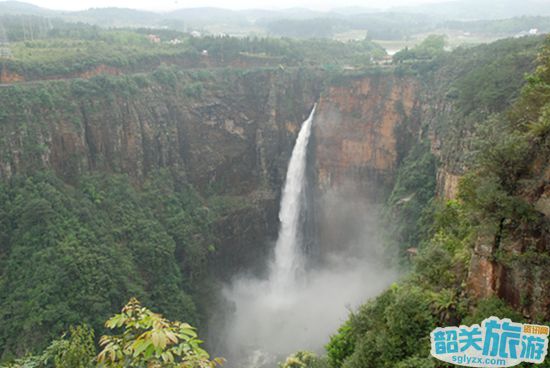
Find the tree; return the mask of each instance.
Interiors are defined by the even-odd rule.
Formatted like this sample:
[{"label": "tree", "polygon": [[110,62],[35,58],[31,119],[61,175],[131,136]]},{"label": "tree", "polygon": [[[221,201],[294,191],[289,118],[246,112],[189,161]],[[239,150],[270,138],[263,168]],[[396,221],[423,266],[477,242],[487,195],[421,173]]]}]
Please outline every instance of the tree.
[{"label": "tree", "polygon": [[428,35],[422,42],[411,49],[406,48],[396,53],[393,58],[394,63],[398,63],[402,62],[406,60],[429,60],[434,58],[444,52],[445,42],[445,35]]},{"label": "tree", "polygon": [[349,320],[339,328],[337,333],[330,337],[330,342],[325,347],[327,352],[328,362],[332,368],[336,368],[341,367],[347,357],[353,354],[355,341],[352,331],[351,321]]},{"label": "tree", "polygon": [[123,328],[123,332],[119,335],[109,336],[103,336],[100,340],[100,344],[103,348],[97,358],[100,367],[113,368],[124,368],[129,367],[142,368],[212,368],[223,363],[224,359],[218,358],[210,360],[209,354],[200,347],[201,343],[194,328],[188,324],[177,321],[170,321],[142,306],[137,299],[132,298],[126,306],[122,309],[122,313],[115,315],[106,322],[105,326],[110,329]]},{"label": "tree", "polygon": [[68,335],[63,335],[61,339],[54,341],[47,350],[54,352],[54,362],[56,368],[90,368],[94,366],[94,363],[96,351],[94,340],[94,331],[87,325],[76,326],[69,329],[69,334],[67,339],[64,338]]},{"label": "tree", "polygon": [[96,350],[94,340],[94,333],[93,329],[86,325],[83,325],[69,328],[69,332],[64,334],[59,339],[53,340],[47,348],[40,355],[29,355],[1,367],[10,368],[91,368],[95,367],[95,360]]},{"label": "tree", "polygon": [[280,363],[279,366],[281,368],[328,368],[329,365],[326,359],[318,357],[316,354],[310,352],[304,351],[300,351],[291,355],[286,359],[284,363]]}]

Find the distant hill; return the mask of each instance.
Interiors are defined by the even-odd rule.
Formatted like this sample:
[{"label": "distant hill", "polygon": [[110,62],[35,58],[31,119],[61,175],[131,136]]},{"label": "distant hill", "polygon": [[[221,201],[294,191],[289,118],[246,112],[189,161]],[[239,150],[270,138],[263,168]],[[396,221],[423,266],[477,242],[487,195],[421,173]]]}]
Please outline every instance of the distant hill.
[{"label": "distant hill", "polygon": [[[137,23],[142,26],[156,25],[163,20],[178,20],[185,21],[189,24],[233,23],[238,24],[253,22],[259,19],[268,20],[284,19],[301,20],[319,18],[330,18],[355,17],[362,14],[385,13],[373,8],[359,6],[335,8],[328,12],[315,11],[305,8],[292,8],[279,10],[250,9],[237,11],[222,8],[208,7],[188,8],[162,13],[120,8],[94,8],[82,11],[70,12],[64,12],[47,9],[27,3],[18,1],[0,1],[0,15],[15,14],[50,16],[59,15],[72,19],[76,19],[101,25],[106,24],[110,25],[118,23],[125,25]],[[485,20],[511,18],[521,16],[550,16],[550,0],[456,0],[444,2],[392,8],[389,12],[396,13],[419,13],[442,18],[441,20]]]},{"label": "distant hill", "polygon": [[[240,36],[255,34],[299,38],[330,38],[340,34],[364,35],[377,40],[402,40],[418,35],[442,31],[472,33],[493,37],[506,37],[527,32],[533,27],[542,32],[548,32],[548,20],[543,16],[550,16],[550,0],[456,0],[410,7],[395,8],[390,11],[377,11],[368,7],[347,7],[335,8],[328,12],[323,12],[302,8],[292,8],[280,10],[251,9],[243,10],[234,10],[212,7],[185,8],[163,13],[123,8],[93,8],[81,11],[56,11],[17,1],[0,1],[0,17],[20,15],[49,17],[71,22],[79,22],[106,27],[161,28],[182,31],[198,30],[204,34],[226,34]],[[0,26],[8,21],[0,19]]]},{"label": "distant hill", "polygon": [[58,12],[48,9],[42,8],[38,6],[32,4],[16,1],[0,1],[0,15],[34,15],[49,16],[54,15]]},{"label": "distant hill", "polygon": [[212,7],[204,7],[200,8],[188,8],[176,10],[168,13],[164,13],[163,16],[164,20],[175,20],[180,22],[185,25],[185,27],[199,28],[214,24],[225,25],[232,25],[243,26],[249,23],[245,14],[232,10]]},{"label": "distant hill", "polygon": [[239,12],[227,9],[212,7],[199,7],[197,8],[185,8],[166,13],[164,15],[171,18],[175,17],[179,18],[201,20],[201,21],[208,20],[217,21],[225,19],[241,19],[242,17]]},{"label": "distant hill", "polygon": [[358,6],[352,6],[350,7],[343,7],[335,8],[331,9],[331,12],[334,13],[342,15],[354,15],[370,13],[374,13],[381,12],[381,9]]},{"label": "distant hill", "polygon": [[550,32],[550,17],[536,16],[523,16],[508,19],[488,20],[458,21],[448,21],[441,24],[442,27],[449,29],[460,30],[465,32],[501,36],[512,36],[525,34],[532,29],[536,29],[538,33],[546,33]]},{"label": "distant hill", "polygon": [[428,14],[446,18],[447,19],[464,20],[501,19],[522,16],[532,16],[536,15],[545,16],[550,16],[550,0],[457,0],[445,2],[396,8],[395,11],[421,13]]},{"label": "distant hill", "polygon": [[260,21],[287,19],[294,20],[305,20],[317,18],[326,17],[327,13],[323,12],[319,12],[304,8],[292,8],[279,10],[250,9],[237,11],[220,8],[204,7],[206,8],[191,8],[181,9],[164,14],[165,18],[182,20],[187,24],[193,26],[216,23],[245,25],[254,23]]},{"label": "distant hill", "polygon": [[92,8],[84,11],[68,12],[64,13],[63,17],[67,20],[77,21],[110,27],[133,26],[150,26],[158,24],[162,18],[161,14],[151,12],[132,9],[110,7],[112,8]]},{"label": "distant hill", "polygon": [[281,19],[302,20],[328,16],[326,13],[303,8],[294,8],[279,10],[250,9],[237,11],[228,9],[211,7],[185,8],[162,13],[124,8],[111,7],[107,8],[95,8],[79,11],[58,11],[46,9],[27,3],[16,1],[0,1],[0,15],[20,15],[55,16],[70,21],[75,21],[110,27],[155,27],[166,26],[180,29],[185,28],[199,28],[211,25],[252,26],[258,19],[263,21]]}]

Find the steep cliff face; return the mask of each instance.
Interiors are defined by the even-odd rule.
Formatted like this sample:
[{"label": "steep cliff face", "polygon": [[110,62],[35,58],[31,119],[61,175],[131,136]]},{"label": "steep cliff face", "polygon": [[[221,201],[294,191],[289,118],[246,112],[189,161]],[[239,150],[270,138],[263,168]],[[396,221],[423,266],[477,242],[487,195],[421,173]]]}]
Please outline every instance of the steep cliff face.
[{"label": "steep cliff face", "polygon": [[315,153],[319,187],[323,191],[336,187],[352,184],[367,195],[369,200],[375,203],[381,203],[384,199],[382,193],[391,187],[398,164],[407,149],[399,144],[416,135],[420,124],[418,110],[420,106],[418,98],[419,84],[413,78],[401,78],[390,75],[376,75],[349,81],[345,84],[330,86],[321,99],[315,127]]},{"label": "steep cliff face", "polygon": [[534,158],[527,176],[530,183],[520,194],[521,198],[534,207],[533,217],[529,224],[518,225],[513,219],[502,219],[499,228],[492,234],[478,237],[475,242],[470,264],[468,276],[468,293],[476,298],[484,298],[492,296],[497,296],[503,299],[527,317],[546,321],[550,316],[550,209],[548,205],[550,196],[550,163],[547,156],[546,150]]},{"label": "steep cliff face", "polygon": [[247,206],[224,217],[217,227],[220,240],[219,260],[230,273],[263,257],[269,248],[265,239],[276,235],[278,198],[291,150],[300,125],[314,102],[322,95],[315,121],[313,148],[316,182],[322,192],[352,184],[368,201],[380,204],[393,181],[399,161],[406,150],[404,143],[415,135],[419,126],[417,91],[420,85],[411,78],[400,78],[390,75],[376,75],[353,78],[325,87],[320,75],[304,70],[270,70],[184,73],[162,68],[151,75],[110,77],[98,76],[88,80],[68,80],[7,87],[0,90],[6,107],[0,118],[0,179],[41,170],[51,170],[70,183],[76,182],[81,175],[89,172],[122,173],[129,175],[137,185],[160,169],[169,169],[204,193],[240,196]]},{"label": "steep cliff face", "polygon": [[[423,122],[427,129],[427,137],[430,142],[430,149],[432,154],[438,159],[439,163],[437,167],[436,182],[436,193],[437,197],[446,200],[456,199],[458,192],[458,186],[460,177],[464,174],[466,167],[463,160],[456,160],[456,156],[463,156],[469,150],[464,145],[466,141],[470,138],[470,133],[465,131],[466,125],[464,121],[461,121],[462,117],[456,117],[456,101],[446,98],[445,93],[432,87],[432,90],[424,88],[422,98],[422,112]],[[456,139],[456,135],[460,135],[462,139]],[[447,149],[451,144],[454,149]],[[448,125],[456,125],[449,129]]]},{"label": "steep cliff face", "polygon": [[267,238],[276,236],[278,195],[297,130],[321,91],[321,79],[314,73],[302,70],[241,72],[233,71],[186,73],[162,68],[151,75],[111,77],[100,76],[87,80],[59,81],[1,88],[3,109],[0,115],[0,178],[4,179],[41,170],[52,170],[69,183],[76,183],[81,175],[91,172],[128,174],[137,185],[160,169],[168,169],[207,196],[214,194],[240,197],[247,206],[237,206],[235,211],[227,213],[216,228],[219,241],[219,258],[229,271],[251,264],[267,251]]},{"label": "steep cliff face", "polygon": [[6,179],[18,174],[24,175],[39,170],[51,170],[70,183],[76,183],[81,175],[91,172],[128,174],[137,185],[160,169],[168,169],[206,195],[227,195],[240,198],[245,205],[226,213],[215,227],[219,242],[215,269],[227,275],[253,265],[269,251],[268,239],[276,237],[278,199],[288,160],[301,123],[315,101],[319,101],[312,147],[315,181],[320,192],[341,188],[358,192],[366,202],[381,204],[393,182],[397,167],[419,129],[419,84],[413,78],[379,75],[349,78],[327,85],[317,72],[297,69],[242,71],[237,70],[185,72],[162,67],[150,75],[122,76],[93,76],[88,80],[81,79],[45,82],[0,88],[5,107],[0,116],[0,178]]},{"label": "steep cliff face", "polygon": [[525,75],[534,71],[537,55],[543,39],[534,36],[524,38],[503,40],[468,50],[459,49],[443,57],[432,65],[429,72],[420,77],[426,87],[423,92],[423,121],[427,129],[427,135],[431,142],[432,152],[439,160],[437,179],[438,185],[437,191],[440,198],[454,199],[458,191],[458,179],[470,166],[472,157],[477,148],[472,144],[487,119],[508,110],[518,96],[525,81]]},{"label": "steep cliff face", "polygon": [[[83,174],[93,172],[128,174],[137,186],[159,169],[169,169],[207,195],[220,194],[239,198],[247,205],[228,212],[215,226],[220,249],[215,263],[225,276],[264,258],[269,249],[267,239],[276,237],[278,197],[294,141],[300,126],[314,102],[320,101],[315,120],[312,152],[317,189],[322,193],[345,187],[358,192],[367,203],[381,204],[394,183],[397,169],[414,141],[426,134],[430,138],[432,153],[440,159],[437,176],[437,191],[440,198],[456,198],[459,179],[465,168],[463,161],[453,160],[457,153],[461,155],[468,150],[471,123],[453,126],[456,101],[448,98],[442,89],[428,90],[416,77],[401,77],[388,73],[349,78],[326,85],[323,76],[316,72],[297,69],[222,70],[180,71],[170,68],[160,68],[153,73],[144,75],[107,77],[96,73],[118,74],[114,69],[97,70],[81,79],[44,82],[0,88],[3,109],[0,113],[0,180],[41,170],[51,170],[71,184]],[[523,255],[531,240],[544,248],[549,239],[535,235],[528,242],[517,232],[497,246],[492,238],[477,240],[470,267],[469,287],[476,298],[497,294],[519,307],[529,304],[529,313],[535,313],[548,305],[548,285],[541,281],[549,278],[541,270],[537,276],[520,264],[505,263],[495,257],[498,252]],[[541,184],[530,200],[548,217],[548,187]],[[548,183],[548,168],[545,173],[538,183]],[[516,290],[529,290],[528,296]]]},{"label": "steep cliff face", "polygon": [[277,184],[280,177],[278,162],[285,159],[297,125],[319,94],[319,82],[299,73],[280,74],[273,73],[251,73],[242,77],[230,74],[222,77],[208,76],[198,79],[184,75],[169,74],[171,85],[128,77],[113,80],[101,78],[91,81],[55,82],[21,87],[13,86],[2,90],[4,105],[1,124],[2,136],[0,163],[0,177],[4,178],[42,168],[50,168],[63,178],[70,179],[89,171],[119,172],[125,173],[138,180],[156,168],[169,167],[184,171],[193,184],[204,186],[212,182],[223,182],[226,190],[235,193],[247,193],[263,184]]},{"label": "steep cliff face", "polygon": [[[550,213],[548,205],[550,171],[548,167],[548,157],[532,157],[532,165],[522,180],[529,183],[527,188],[511,194],[533,206],[536,214],[530,226],[518,225],[514,219],[502,218],[500,224],[484,231],[472,241],[466,283],[466,293],[475,300],[497,296],[522,313],[525,317],[543,320],[550,318],[550,275],[548,258],[550,241],[549,235]],[[461,178],[469,169],[466,163],[443,159],[439,148],[442,144],[453,145],[463,156],[472,155],[471,141],[476,133],[467,131],[458,139],[432,139],[432,152],[441,160],[437,170],[437,196],[444,200],[456,200],[459,193],[459,183]],[[479,121],[483,125],[483,118]]]},{"label": "steep cliff face", "polygon": [[[431,151],[439,160],[437,171],[437,196],[445,200],[457,198],[460,178],[467,172],[485,164],[479,162],[479,155],[487,141],[491,141],[493,146],[497,146],[507,139],[518,139],[509,128],[515,119],[528,119],[528,115],[536,113],[539,109],[532,106],[522,112],[515,118],[509,116],[523,96],[522,91],[526,74],[534,73],[542,39],[525,38],[517,40],[504,40],[485,47],[478,47],[477,51],[461,57],[458,50],[454,59],[462,59],[461,63],[449,62],[434,73],[423,98],[423,114],[431,144]],[[482,219],[480,225],[486,227],[471,242],[472,247],[467,279],[467,293],[475,299],[498,296],[528,317],[546,319],[550,318],[550,292],[547,254],[549,250],[548,182],[548,157],[543,144],[534,139],[527,144],[532,148],[528,157],[528,166],[509,176],[515,184],[496,188],[509,196],[496,200],[496,206],[486,211],[495,215],[510,197],[522,205],[532,206],[534,211],[528,225],[508,214],[503,214],[493,226],[491,219]],[[511,166],[518,153],[510,153],[502,166]],[[536,101],[538,97],[534,92],[526,101]],[[500,158],[495,154],[490,160],[494,161]],[[500,135],[500,130],[506,131],[509,135]],[[494,191],[495,187],[478,190]],[[499,120],[508,124],[498,125]],[[493,172],[483,174],[498,175]]]}]

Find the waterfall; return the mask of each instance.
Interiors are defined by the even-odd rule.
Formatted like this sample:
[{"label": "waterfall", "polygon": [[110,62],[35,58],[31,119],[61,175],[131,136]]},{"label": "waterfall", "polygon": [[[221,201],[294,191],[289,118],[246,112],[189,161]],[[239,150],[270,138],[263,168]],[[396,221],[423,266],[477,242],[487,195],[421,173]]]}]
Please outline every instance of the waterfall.
[{"label": "waterfall", "polygon": [[303,263],[301,247],[302,241],[302,229],[300,225],[301,216],[305,203],[307,149],[311,132],[311,128],[316,106],[314,105],[309,117],[304,121],[298,135],[288,167],[281,202],[279,215],[280,227],[275,249],[275,256],[270,271],[269,283],[272,292],[277,293],[284,292],[295,282],[297,274],[303,267]]},{"label": "waterfall", "polygon": [[303,122],[291,155],[282,192],[279,215],[280,227],[273,258],[269,265],[267,278],[260,278],[244,273],[235,277],[232,282],[223,288],[223,296],[228,302],[219,306],[219,313],[229,316],[222,325],[211,325],[211,329],[219,339],[223,357],[228,359],[227,368],[274,368],[291,353],[300,350],[322,352],[323,346],[349,313],[348,307],[357,307],[368,298],[377,295],[395,278],[392,270],[388,269],[377,252],[381,244],[373,233],[377,232],[371,207],[362,207],[361,197],[354,194],[351,198],[333,192],[314,199],[335,213],[330,222],[352,234],[345,244],[335,242],[331,253],[326,253],[324,262],[313,267],[306,267],[306,256],[303,251],[304,245],[309,240],[304,230],[306,211],[307,177],[306,172],[308,147],[316,106],[314,106],[307,120]]}]

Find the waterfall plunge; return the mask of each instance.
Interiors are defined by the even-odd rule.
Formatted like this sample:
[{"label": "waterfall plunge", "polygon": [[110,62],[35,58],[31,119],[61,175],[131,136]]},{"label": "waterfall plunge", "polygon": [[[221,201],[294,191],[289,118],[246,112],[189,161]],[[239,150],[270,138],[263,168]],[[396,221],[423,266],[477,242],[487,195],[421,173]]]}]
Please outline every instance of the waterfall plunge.
[{"label": "waterfall plunge", "polygon": [[301,252],[302,238],[300,219],[305,202],[307,149],[311,130],[312,122],[316,107],[315,104],[308,118],[302,125],[294,147],[288,167],[284,188],[282,194],[281,205],[279,214],[280,228],[275,248],[275,257],[270,269],[269,284],[271,292],[275,294],[283,293],[295,283],[297,275],[303,266],[302,251]]},{"label": "waterfall plunge", "polygon": [[[217,312],[226,316],[227,320],[222,326],[210,325],[211,331],[219,341],[220,354],[228,359],[226,368],[273,368],[289,354],[297,350],[305,350],[321,352],[329,337],[347,317],[350,308],[357,306],[367,298],[375,295],[385,288],[394,277],[393,272],[380,262],[380,257],[369,251],[379,247],[378,241],[367,230],[378,230],[368,222],[374,214],[367,208],[361,208],[361,196],[354,196],[350,199],[339,196],[324,195],[315,200],[334,213],[333,223],[339,228],[355,229],[357,233],[351,247],[336,241],[334,245],[334,254],[325,254],[326,262],[314,268],[306,268],[302,251],[304,237],[302,225],[306,194],[306,174],[307,150],[315,107],[302,125],[291,156],[282,195],[279,215],[280,227],[273,260],[270,264],[268,279],[240,275],[223,288],[223,294],[229,305]],[[351,253],[342,251],[346,248],[358,248]]]}]

